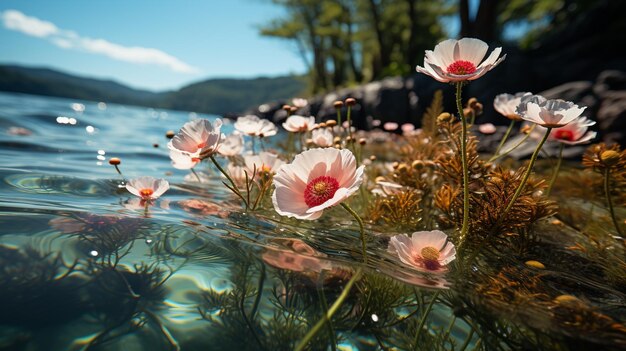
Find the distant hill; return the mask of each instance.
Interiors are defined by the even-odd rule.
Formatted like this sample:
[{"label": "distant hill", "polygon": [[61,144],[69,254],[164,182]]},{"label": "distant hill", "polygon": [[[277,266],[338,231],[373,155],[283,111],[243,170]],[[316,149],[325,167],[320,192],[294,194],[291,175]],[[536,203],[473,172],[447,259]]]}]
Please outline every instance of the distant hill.
[{"label": "distant hill", "polygon": [[305,89],[305,82],[301,77],[291,76],[272,78],[234,79],[211,79],[186,86],[176,91],[154,92],[134,89],[114,81],[81,77],[45,68],[33,68],[10,65],[0,65],[0,91],[17,92],[22,93],[118,103],[208,113],[221,115],[242,112],[254,106],[270,101],[287,99],[301,94]]}]

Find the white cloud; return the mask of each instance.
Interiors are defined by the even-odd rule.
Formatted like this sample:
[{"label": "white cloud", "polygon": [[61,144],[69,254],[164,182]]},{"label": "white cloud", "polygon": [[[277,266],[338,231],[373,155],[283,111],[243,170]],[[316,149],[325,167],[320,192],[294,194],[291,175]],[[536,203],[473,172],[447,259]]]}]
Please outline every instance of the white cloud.
[{"label": "white cloud", "polygon": [[53,23],[40,20],[34,17],[29,17],[18,11],[14,10],[7,10],[2,12],[1,17],[4,24],[7,29],[18,31],[28,35],[44,38],[59,32],[59,30]]},{"label": "white cloud", "polygon": [[5,27],[10,30],[21,32],[28,35],[47,39],[52,43],[60,48],[78,50],[106,56],[116,60],[140,64],[152,64],[167,67],[173,71],[183,73],[197,73],[198,69],[184,62],[177,58],[157,49],[140,47],[136,46],[132,47],[128,47],[110,42],[104,39],[95,39],[87,37],[82,37],[77,33],[73,31],[65,30],[59,28],[53,23],[41,20],[35,17],[28,16],[16,10],[7,10],[0,13],[0,19]]}]

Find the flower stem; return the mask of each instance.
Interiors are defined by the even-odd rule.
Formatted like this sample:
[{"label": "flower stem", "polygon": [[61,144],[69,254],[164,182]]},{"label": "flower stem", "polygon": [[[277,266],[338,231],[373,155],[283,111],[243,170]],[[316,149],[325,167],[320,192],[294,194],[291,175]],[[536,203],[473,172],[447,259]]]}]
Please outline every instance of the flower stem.
[{"label": "flower stem", "polygon": [[227,178],[231,185],[230,190],[234,192],[244,203],[246,211],[249,208],[248,203],[238,189],[237,186],[233,180],[230,176],[221,166],[214,157],[215,156],[210,156],[210,158],[213,163],[223,175]]},{"label": "flower stem", "polygon": [[438,290],[437,292],[435,292],[428,305],[424,311],[416,332],[415,335],[413,347],[414,350],[418,350],[419,337],[424,326],[427,318],[438,296],[439,292]]},{"label": "flower stem", "polygon": [[611,216],[613,222],[616,228],[618,234],[623,238],[623,234],[620,229],[619,224],[615,215],[614,209],[611,196],[610,193],[610,168],[607,167],[604,171],[604,190],[607,202]]},{"label": "flower stem", "polygon": [[462,105],[462,88],[463,82],[456,82],[456,100],[458,112],[462,123],[461,146],[461,157],[463,172],[463,218],[461,232],[459,240],[459,248],[461,247],[466,237],[469,227],[469,173],[467,156],[467,124]]},{"label": "flower stem", "polygon": [[515,122],[515,120],[511,120],[511,122],[501,141],[493,155],[494,157],[498,155],[499,153],[499,152],[506,141],[512,130],[514,126]]},{"label": "flower stem", "polygon": [[552,128],[548,127],[545,134],[535,150],[532,155],[528,166],[524,174],[521,182],[515,193],[502,214],[500,218],[504,218],[524,189],[538,155],[543,145],[547,139],[552,129]]},{"label": "flower stem", "polygon": [[495,154],[486,162],[492,162],[500,158],[509,154],[523,143],[529,138],[531,133],[535,127],[537,125],[533,125],[525,136],[515,145],[514,146],[503,153],[498,155],[499,154]]},{"label": "flower stem", "polygon": [[352,108],[349,104],[347,107],[347,113],[348,131],[348,135],[350,140],[353,141],[352,137],[351,126],[351,110]]},{"label": "flower stem", "polygon": [[342,124],[342,119],[341,108],[336,108],[337,116],[337,122],[339,127],[341,128]]},{"label": "flower stem", "polygon": [[346,285],[340,295],[330,308],[329,308],[324,317],[320,319],[298,344],[295,349],[296,351],[300,351],[304,349],[311,340],[319,331],[323,327],[327,321],[329,321],[341,306],[347,297],[350,291],[355,283],[360,277],[363,271],[363,267],[359,267],[351,278]]},{"label": "flower stem", "polygon": [[190,169],[191,171],[194,175],[198,181],[199,182],[201,183],[202,182],[200,177],[199,176],[193,168]]},{"label": "flower stem", "polygon": [[362,252],[364,263],[368,264],[367,263],[367,257],[366,242],[364,228],[364,224],[362,220],[359,215],[346,204],[345,203],[341,203],[342,207],[352,215],[357,221],[359,225],[360,231],[360,238],[362,246]]},{"label": "flower stem", "polygon": [[562,163],[562,160],[564,145],[563,143],[560,143],[559,154],[556,166],[548,187],[547,191],[546,192],[546,197],[549,197],[554,184],[558,176],[559,171]]}]

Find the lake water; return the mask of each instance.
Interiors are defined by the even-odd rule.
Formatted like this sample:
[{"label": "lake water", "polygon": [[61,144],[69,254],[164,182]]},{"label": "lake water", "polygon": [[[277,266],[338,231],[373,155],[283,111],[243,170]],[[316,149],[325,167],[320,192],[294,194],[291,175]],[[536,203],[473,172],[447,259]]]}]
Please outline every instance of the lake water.
[{"label": "lake water", "polygon": [[[330,322],[325,324],[307,347],[318,350],[416,350],[617,349],[626,347],[625,296],[619,285],[606,283],[608,275],[590,267],[588,273],[570,269],[586,265],[551,239],[552,248],[534,251],[550,267],[542,272],[506,257],[500,267],[473,265],[462,275],[454,266],[449,276],[429,276],[401,268],[386,250],[388,237],[395,232],[379,225],[367,224],[369,258],[368,266],[361,265],[358,225],[338,207],[314,222],[291,220],[276,215],[269,202],[253,213],[245,213],[234,196],[222,185],[220,175],[208,164],[200,168],[201,184],[191,174],[171,167],[165,131],[178,129],[191,118],[217,118],[192,113],[14,94],[0,94],[0,350],[292,350],[321,318],[361,266],[364,272]],[[108,162],[111,157],[121,158],[120,169],[126,179],[144,175],[167,178],[172,188],[146,212],[123,187],[124,180]],[[580,298],[557,306],[546,303],[559,295],[575,295]],[[508,306],[494,294],[499,283],[498,294],[514,296]],[[535,289],[540,278],[550,289]],[[233,131],[232,124],[225,121],[224,133]],[[523,283],[504,285],[506,279]]]}]

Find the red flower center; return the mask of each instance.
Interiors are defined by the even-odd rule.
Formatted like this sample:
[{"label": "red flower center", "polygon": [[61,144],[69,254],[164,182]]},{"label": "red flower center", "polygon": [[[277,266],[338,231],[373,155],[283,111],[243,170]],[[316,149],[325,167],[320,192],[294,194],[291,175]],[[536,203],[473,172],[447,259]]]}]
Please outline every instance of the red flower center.
[{"label": "red flower center", "polygon": [[447,72],[456,75],[465,75],[473,73],[476,71],[476,66],[471,62],[463,60],[459,60],[454,62],[447,67]]},{"label": "red flower center", "polygon": [[574,141],[574,133],[570,130],[555,130],[554,135],[555,138],[560,140],[573,141]]},{"label": "red flower center", "polygon": [[304,192],[305,203],[310,207],[314,207],[320,205],[333,197],[339,187],[338,181],[334,178],[326,176],[321,176],[314,179],[308,183]]},{"label": "red flower center", "polygon": [[146,189],[141,189],[139,192],[142,198],[145,199],[149,199],[154,192],[154,190],[149,188],[144,188]]}]

